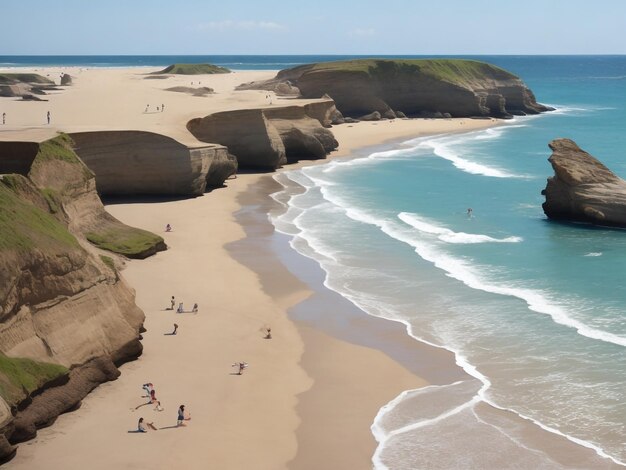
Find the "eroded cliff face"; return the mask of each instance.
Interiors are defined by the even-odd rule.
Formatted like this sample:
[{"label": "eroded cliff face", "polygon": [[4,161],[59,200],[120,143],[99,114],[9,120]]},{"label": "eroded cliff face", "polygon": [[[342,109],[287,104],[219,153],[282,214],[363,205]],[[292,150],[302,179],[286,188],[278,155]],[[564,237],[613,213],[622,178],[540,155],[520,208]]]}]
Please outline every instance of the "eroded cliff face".
[{"label": "eroded cliff face", "polygon": [[492,117],[506,118],[515,115],[535,114],[552,109],[536,102],[534,95],[518,77],[504,70],[486,63],[466,60],[374,60],[359,60],[305,65],[279,72],[274,79],[242,85],[239,89],[266,89],[291,95],[298,94],[304,98],[320,98],[326,94],[334,100],[340,112],[347,116],[358,117],[377,112],[383,117],[394,118],[398,112],[412,116]]},{"label": "eroded cliff face", "polygon": [[[67,136],[60,137],[41,143],[27,175],[3,174],[0,180],[0,398],[0,462],[13,454],[15,443],[34,436],[37,427],[49,424],[60,414],[77,406],[82,398],[98,384],[119,376],[118,365],[141,354],[140,334],[145,314],[135,305],[133,291],[116,273],[114,259],[103,255],[86,240],[95,229],[120,236],[145,237],[155,252],[160,237],[126,226],[106,213],[96,193],[93,175],[71,150],[71,142]],[[4,173],[2,161],[11,161],[12,157],[0,151],[0,174]]]},{"label": "eroded cliff face", "polygon": [[553,177],[549,178],[546,187],[541,193],[547,198],[542,207],[549,218],[582,222],[608,226],[626,227],[626,181],[618,177],[598,160],[578,147],[576,143],[569,139],[555,139],[549,145],[553,152],[549,159],[555,173]]},{"label": "eroded cliff face", "polygon": [[206,142],[215,142],[227,146],[230,153],[234,155],[241,167],[273,170],[289,162],[293,162],[303,159],[314,159],[323,158],[339,145],[333,135],[324,125],[329,126],[337,112],[331,99],[326,101],[303,106],[299,105],[271,108],[238,110],[215,113],[202,118],[193,119],[187,123],[188,130],[199,140]]},{"label": "eroded cliff face", "polygon": [[219,145],[189,147],[163,135],[142,131],[94,131],[90,132],[71,133],[76,145],[76,153],[95,174],[98,193],[106,196],[129,195],[172,195],[195,196],[203,194],[207,188],[218,187],[237,170],[237,161],[229,155],[227,149]]}]

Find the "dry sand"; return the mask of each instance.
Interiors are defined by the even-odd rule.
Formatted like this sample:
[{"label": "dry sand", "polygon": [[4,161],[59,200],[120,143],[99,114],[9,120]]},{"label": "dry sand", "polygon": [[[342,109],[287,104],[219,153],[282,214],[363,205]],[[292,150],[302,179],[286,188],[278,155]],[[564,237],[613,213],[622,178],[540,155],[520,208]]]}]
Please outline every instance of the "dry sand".
[{"label": "dry sand", "polygon": [[[405,389],[423,386],[427,382],[381,350],[358,345],[290,320],[286,310],[311,295],[311,288],[282,268],[259,274],[236,260],[225,246],[245,237],[244,227],[234,219],[242,198],[255,187],[259,204],[268,203],[267,191],[257,191],[267,180],[267,175],[246,174],[227,182],[227,187],[197,198],[166,202],[115,204],[106,208],[122,221],[163,235],[170,249],[144,261],[128,261],[122,277],[137,291],[137,303],[146,313],[143,355],[136,361],[123,366],[121,379],[101,386],[85,399],[81,410],[61,416],[53,427],[40,431],[36,439],[21,445],[16,457],[6,468],[23,469],[54,468],[73,469],[185,468],[190,469],[370,468],[375,443],[368,428],[379,408]],[[25,137],[33,124],[37,132],[47,132],[42,120],[48,107],[53,115],[52,131],[102,128],[151,130],[188,141],[184,123],[190,118],[225,109],[267,105],[264,92],[231,92],[236,84],[273,75],[273,72],[240,72],[230,75],[143,80],[144,69],[68,71],[77,78],[75,86],[43,103],[0,101],[11,123],[0,131],[0,138]],[[405,120],[333,127],[341,148],[335,156],[347,155],[358,148],[389,140],[493,126],[491,121],[455,120]],[[205,98],[164,91],[166,87],[188,85],[199,80],[219,93]],[[165,412],[154,411],[151,405],[135,408],[144,402],[141,384],[152,381]],[[165,311],[173,294],[189,310],[196,301],[200,306],[198,314]],[[175,428],[178,405],[185,404],[192,417],[185,428]],[[132,433],[140,416],[161,429],[145,434]],[[143,114],[146,104],[166,103],[165,112]],[[231,364],[245,360],[251,366],[239,377]],[[252,251],[238,254],[237,258],[271,256]],[[272,327],[273,339],[263,339],[266,326]],[[179,326],[178,335],[166,335],[176,322]],[[166,223],[173,224],[173,232],[162,233]]]}]

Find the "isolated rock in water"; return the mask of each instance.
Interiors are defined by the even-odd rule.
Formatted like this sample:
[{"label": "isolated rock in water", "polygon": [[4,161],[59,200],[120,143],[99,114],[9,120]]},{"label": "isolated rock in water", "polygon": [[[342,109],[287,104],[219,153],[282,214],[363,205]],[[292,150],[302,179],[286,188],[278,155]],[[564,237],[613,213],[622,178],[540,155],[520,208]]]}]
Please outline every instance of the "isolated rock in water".
[{"label": "isolated rock in water", "polygon": [[555,173],[553,177],[549,178],[546,188],[541,192],[547,198],[542,207],[548,218],[591,223],[599,225],[626,227],[626,181],[618,177],[598,160],[578,147],[576,143],[569,139],[555,139],[549,145],[553,152],[549,159]]},{"label": "isolated rock in water", "polygon": [[60,84],[63,86],[67,86],[72,85],[72,78],[69,74],[65,74],[65,72],[61,77],[61,79]]},{"label": "isolated rock in water", "polygon": [[415,116],[425,113],[449,113],[454,117],[509,117],[516,115],[535,114],[553,109],[537,103],[531,90],[516,76],[498,67],[479,61],[452,59],[388,60],[372,59],[354,60],[310,64],[280,71],[273,79],[241,85],[238,89],[257,89],[272,90],[280,94],[280,84],[288,83],[292,93],[299,88],[302,98],[318,98],[326,94],[332,98],[344,116],[360,116],[377,111],[382,114],[394,109],[402,109],[405,114]]}]

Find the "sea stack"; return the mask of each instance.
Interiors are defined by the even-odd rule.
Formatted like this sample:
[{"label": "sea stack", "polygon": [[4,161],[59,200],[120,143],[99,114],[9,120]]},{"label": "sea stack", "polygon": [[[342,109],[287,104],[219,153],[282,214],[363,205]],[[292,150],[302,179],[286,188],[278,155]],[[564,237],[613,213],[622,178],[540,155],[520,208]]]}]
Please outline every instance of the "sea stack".
[{"label": "sea stack", "polygon": [[557,139],[550,142],[549,146],[553,152],[549,159],[555,173],[553,177],[548,178],[547,186],[542,192],[546,199],[542,206],[545,213],[551,219],[575,221],[607,226],[626,227],[626,182],[617,176],[598,160],[583,150],[573,141],[569,139]]},{"label": "sea stack", "polygon": [[407,115],[414,117],[486,117],[509,118],[515,115],[536,114],[553,109],[536,102],[534,95],[518,76],[491,64],[472,60],[452,59],[404,59],[400,60],[360,59],[354,60],[309,64],[281,71],[271,80],[243,84],[238,89],[260,89],[273,91],[277,94],[316,98],[327,95],[335,101],[338,110],[345,116],[367,120],[390,119]]}]

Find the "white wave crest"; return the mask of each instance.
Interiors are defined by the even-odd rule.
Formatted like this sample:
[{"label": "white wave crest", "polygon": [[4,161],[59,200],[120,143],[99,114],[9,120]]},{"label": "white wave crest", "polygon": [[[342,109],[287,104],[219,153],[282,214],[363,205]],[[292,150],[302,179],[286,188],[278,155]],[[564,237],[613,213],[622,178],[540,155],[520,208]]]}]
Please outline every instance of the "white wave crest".
[{"label": "white wave crest", "polygon": [[522,237],[513,236],[500,239],[480,234],[473,234],[462,232],[455,232],[452,230],[444,227],[438,226],[431,222],[414,214],[403,212],[398,214],[398,218],[407,224],[421,232],[436,235],[439,240],[449,243],[458,244],[496,243],[517,243],[523,241]]}]

